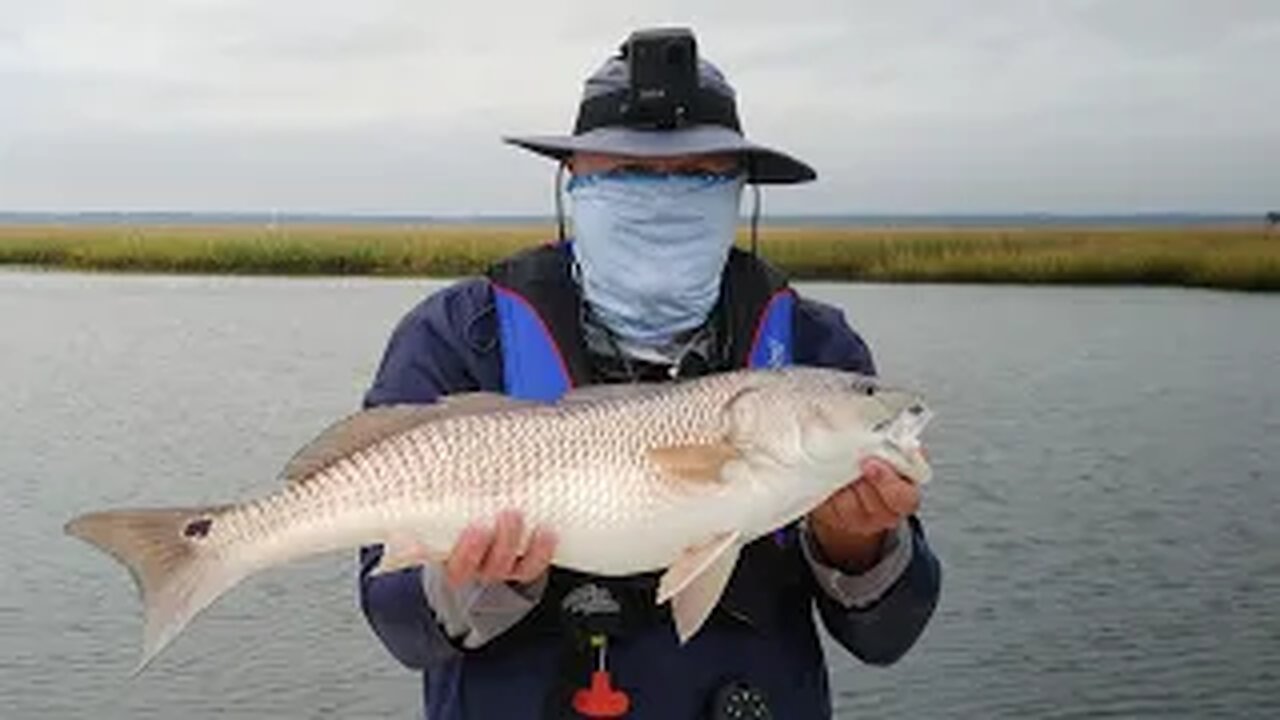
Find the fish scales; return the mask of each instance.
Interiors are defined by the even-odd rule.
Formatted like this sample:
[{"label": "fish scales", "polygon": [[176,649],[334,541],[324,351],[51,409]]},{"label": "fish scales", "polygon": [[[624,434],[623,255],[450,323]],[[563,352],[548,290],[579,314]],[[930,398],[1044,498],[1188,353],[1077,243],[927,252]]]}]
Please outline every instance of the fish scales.
[{"label": "fish scales", "polygon": [[[364,508],[369,529],[423,515],[445,528],[455,524],[447,519],[491,516],[503,507],[523,507],[531,522],[598,530],[619,527],[641,527],[687,496],[645,463],[645,452],[650,447],[706,442],[723,429],[716,392],[689,393],[687,398],[612,400],[516,415],[465,416],[388,438],[278,492],[230,512],[219,526],[229,542],[270,538],[279,540],[301,527],[324,528],[353,508]],[[436,541],[447,546],[451,537]]]},{"label": "fish scales", "polygon": [[[627,519],[673,497],[670,484],[644,463],[644,451],[653,446],[708,439],[711,426],[719,427],[708,402],[685,405],[691,412],[661,414],[649,411],[644,402],[605,402],[523,415],[517,423],[506,422],[502,416],[461,418],[440,431],[424,428],[410,432],[402,439],[413,446],[417,460],[382,470],[379,481],[388,487],[383,496],[418,504],[438,502],[444,493],[453,498],[461,514],[470,516],[504,506],[522,506],[530,516],[604,527]],[[374,456],[387,455],[379,445],[368,450]],[[594,485],[608,487],[603,494]],[[466,463],[451,462],[466,457]]]}]

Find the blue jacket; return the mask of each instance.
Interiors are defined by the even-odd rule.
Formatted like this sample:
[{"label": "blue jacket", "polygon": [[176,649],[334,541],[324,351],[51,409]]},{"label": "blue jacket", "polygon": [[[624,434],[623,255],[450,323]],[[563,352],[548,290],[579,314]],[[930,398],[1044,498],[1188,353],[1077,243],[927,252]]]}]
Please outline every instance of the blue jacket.
[{"label": "blue jacket", "polygon": [[[866,663],[884,665],[896,661],[916,642],[936,606],[940,585],[940,564],[929,548],[918,519],[910,518],[912,558],[895,583],[869,606],[848,608],[828,596],[810,577],[790,584],[751,574],[752,554],[744,554],[737,574],[749,577],[755,593],[769,596],[771,612],[764,627],[727,621],[710,623],[684,647],[679,647],[670,628],[655,627],[611,648],[608,660],[616,682],[633,695],[633,718],[699,718],[711,692],[729,679],[746,679],[765,690],[776,718],[829,718],[831,710],[826,668],[813,617],[813,607],[836,642]],[[444,634],[425,598],[419,569],[373,577],[368,574],[380,556],[380,547],[361,552],[360,591],[362,609],[376,634],[400,663],[423,672],[425,713],[432,720],[538,717],[555,676],[562,645],[551,638],[506,644],[501,637],[480,648],[466,650]],[[486,279],[465,280],[429,296],[403,318],[393,334],[364,405],[430,402],[444,394],[478,390],[502,392],[503,370],[491,288]],[[794,320],[794,362],[875,373],[870,351],[835,308],[801,298]]]}]

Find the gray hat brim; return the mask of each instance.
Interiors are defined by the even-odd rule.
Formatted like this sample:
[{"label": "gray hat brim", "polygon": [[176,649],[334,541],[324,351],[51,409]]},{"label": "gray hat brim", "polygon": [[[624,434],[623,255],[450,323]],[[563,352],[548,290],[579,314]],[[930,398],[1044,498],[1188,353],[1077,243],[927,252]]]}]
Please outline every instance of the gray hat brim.
[{"label": "gray hat brim", "polygon": [[578,135],[505,137],[503,141],[562,162],[576,152],[589,152],[644,157],[731,153],[747,156],[747,182],[761,184],[791,184],[813,181],[817,174],[811,166],[782,152],[751,142],[730,128],[712,125],[701,125],[673,130],[643,130],[616,126],[600,127]]}]

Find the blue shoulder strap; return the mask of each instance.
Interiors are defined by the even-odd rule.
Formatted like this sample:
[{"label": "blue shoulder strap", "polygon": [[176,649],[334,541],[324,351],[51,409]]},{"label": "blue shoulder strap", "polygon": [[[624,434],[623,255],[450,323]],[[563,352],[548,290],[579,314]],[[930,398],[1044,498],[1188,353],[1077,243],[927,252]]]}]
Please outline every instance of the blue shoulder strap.
[{"label": "blue shoulder strap", "polygon": [[795,307],[795,295],[790,289],[781,289],[772,295],[758,318],[748,359],[748,366],[753,369],[778,368],[791,365],[793,361],[793,315]]},{"label": "blue shoulder strap", "polygon": [[515,291],[494,283],[493,289],[503,361],[505,394],[520,399],[554,402],[573,386],[563,355],[546,324],[527,299]]}]

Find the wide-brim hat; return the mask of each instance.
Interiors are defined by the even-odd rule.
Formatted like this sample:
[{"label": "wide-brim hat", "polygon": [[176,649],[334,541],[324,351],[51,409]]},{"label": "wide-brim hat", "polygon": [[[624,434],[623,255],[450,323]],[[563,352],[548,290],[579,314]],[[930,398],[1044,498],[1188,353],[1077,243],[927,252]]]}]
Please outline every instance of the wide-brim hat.
[{"label": "wide-brim hat", "polygon": [[698,62],[698,90],[688,123],[672,129],[640,128],[629,126],[625,119],[630,77],[629,67],[622,57],[613,57],[586,81],[573,135],[505,136],[505,142],[560,161],[565,161],[576,151],[644,157],[730,153],[743,156],[747,182],[761,184],[791,184],[814,180],[817,174],[811,166],[781,151],[750,141],[744,136],[737,118],[735,92],[718,68],[701,57]]}]

